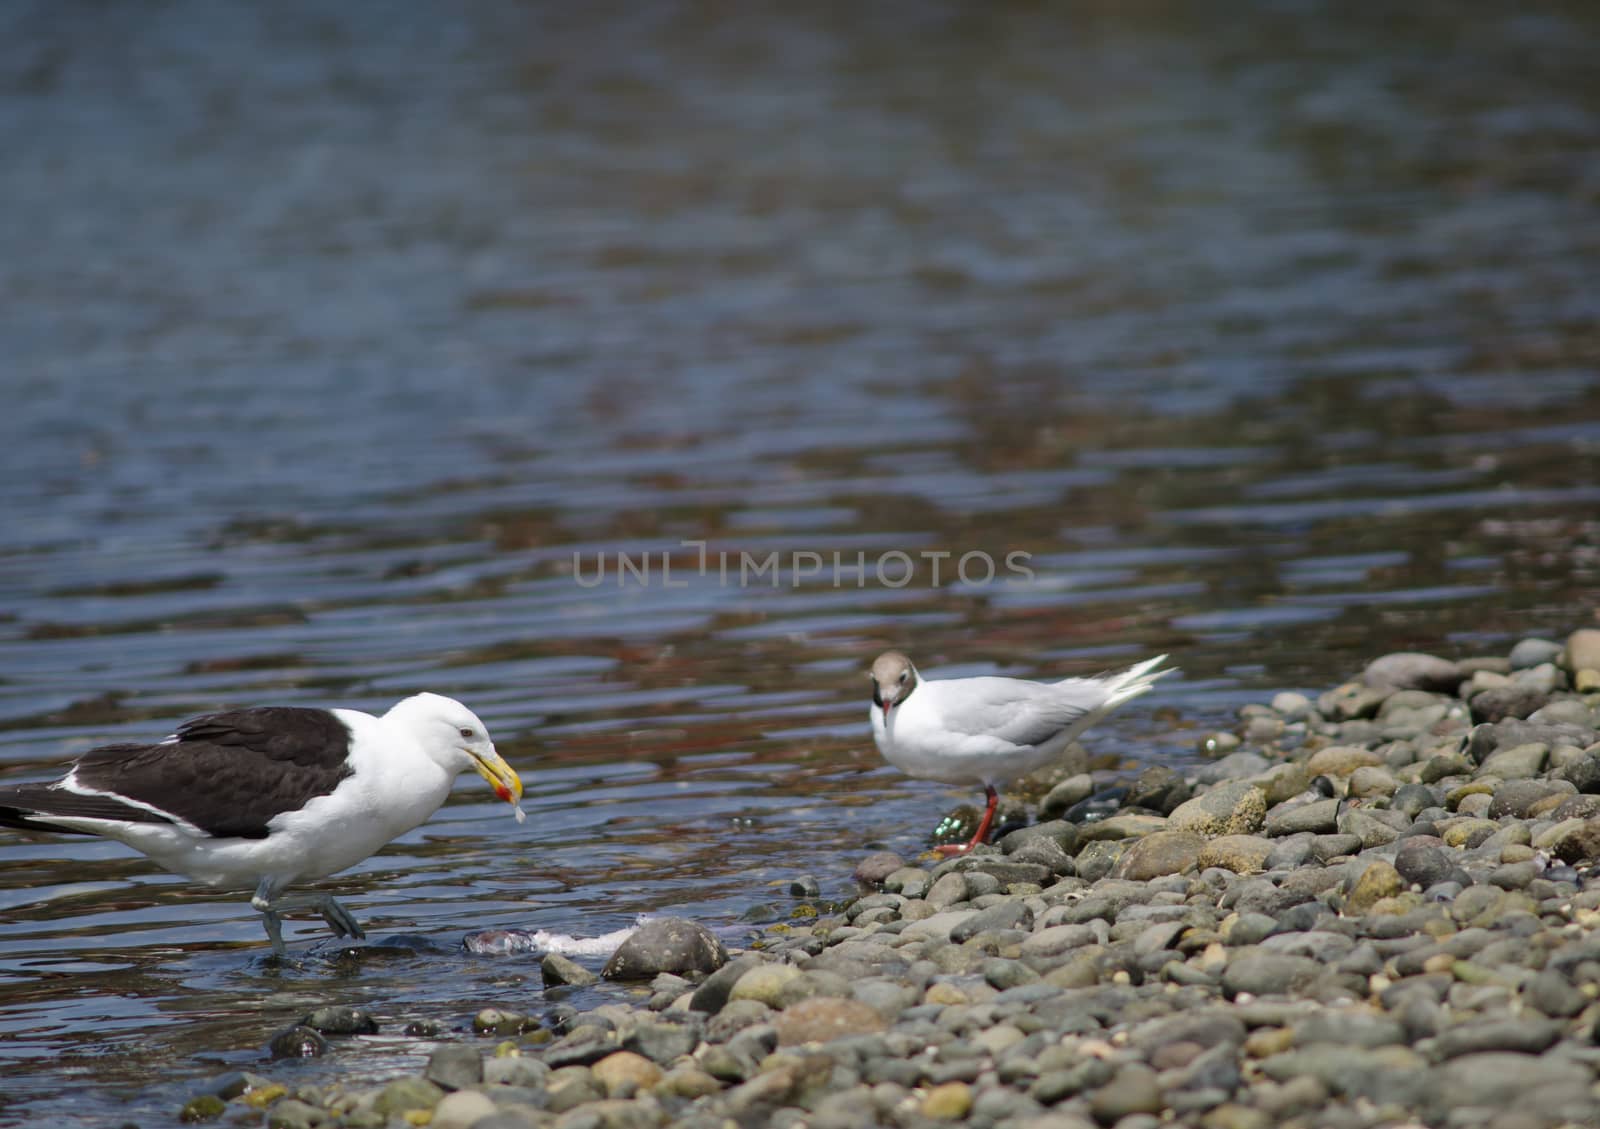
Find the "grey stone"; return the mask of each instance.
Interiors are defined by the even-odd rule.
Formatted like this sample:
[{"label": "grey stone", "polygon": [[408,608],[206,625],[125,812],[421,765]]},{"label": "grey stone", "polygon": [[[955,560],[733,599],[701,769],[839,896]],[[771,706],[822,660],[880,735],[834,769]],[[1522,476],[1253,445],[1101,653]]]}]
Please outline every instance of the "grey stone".
[{"label": "grey stone", "polygon": [[1528,721],[1535,724],[1565,725],[1586,729],[1594,729],[1597,716],[1581,698],[1558,698],[1551,701],[1529,716]]},{"label": "grey stone", "polygon": [[1328,799],[1296,804],[1291,801],[1274,807],[1267,813],[1265,823],[1265,834],[1274,838],[1303,832],[1320,833],[1335,832],[1340,799]]},{"label": "grey stone", "polygon": [[1524,988],[1523,995],[1526,1001],[1545,1015],[1559,1019],[1567,1019],[1580,1013],[1589,1003],[1588,997],[1556,970],[1548,968],[1534,977]]},{"label": "grey stone", "polygon": [[330,1123],[332,1119],[324,1108],[287,1096],[272,1105],[266,1119],[267,1129],[308,1129]]},{"label": "grey stone", "polygon": [[1561,768],[1557,774],[1559,778],[1572,783],[1580,793],[1589,794],[1600,793],[1600,755],[1587,754]]},{"label": "grey stone", "polygon": [[1426,889],[1448,879],[1456,864],[1441,846],[1426,843],[1406,841],[1395,856],[1394,867],[1406,882]]},{"label": "grey stone", "polygon": [[1536,1056],[1559,1040],[1564,1025],[1552,1020],[1504,1017],[1495,1019],[1458,1021],[1439,1034],[1436,1043],[1436,1054],[1441,1059],[1451,1059],[1488,1052],[1514,1052]]},{"label": "grey stone", "polygon": [[1166,1103],[1155,1071],[1142,1064],[1135,1063],[1121,1066],[1109,1082],[1091,1092],[1089,1096],[1090,1111],[1101,1125],[1111,1125],[1132,1114],[1159,1114]]},{"label": "grey stone", "polygon": [[484,1076],[483,1058],[476,1048],[462,1044],[446,1044],[437,1048],[430,1056],[423,1076],[446,1091],[459,1090],[482,1083]]},{"label": "grey stone", "polygon": [[959,873],[946,873],[935,880],[923,899],[937,911],[967,900],[969,895],[966,877]]},{"label": "grey stone", "polygon": [[1021,899],[1009,899],[971,915],[950,929],[949,938],[952,943],[960,944],[981,933],[1001,930],[1018,929],[1028,930],[1031,926],[1033,913]]},{"label": "grey stone", "polygon": [[1058,818],[1063,812],[1089,798],[1095,792],[1095,785],[1092,777],[1084,772],[1070,777],[1051,788],[1040,804],[1040,819],[1052,820]]},{"label": "grey stone", "polygon": [[1464,675],[1457,664],[1430,654],[1415,652],[1397,652],[1383,656],[1370,662],[1363,672],[1362,681],[1371,687],[1393,690],[1422,690],[1434,692],[1453,691]]},{"label": "grey stone", "polygon": [[300,1020],[301,1025],[308,1027],[327,1035],[377,1034],[380,1028],[371,1013],[363,1009],[344,1006],[326,1006],[312,1011]]},{"label": "grey stone", "polygon": [[1564,1114],[1567,1109],[1578,1110],[1581,1117],[1588,1118],[1595,1108],[1589,1092],[1592,1076],[1588,1066],[1552,1055],[1536,1055],[1505,1052],[1488,1052],[1461,1056],[1426,1074],[1424,1093],[1435,1116],[1442,1120],[1445,1111],[1462,1107],[1483,1110],[1492,1118],[1504,1117],[1504,1111],[1514,1109],[1535,1113]]},{"label": "grey stone", "polygon": [[1229,781],[1221,784],[1177,806],[1168,818],[1167,829],[1173,831],[1192,831],[1210,838],[1226,835],[1251,835],[1261,828],[1266,812],[1265,793],[1247,781]]},{"label": "grey stone", "polygon": [[739,978],[762,962],[761,958],[753,954],[746,954],[724,965],[705,979],[694,992],[689,1006],[694,1011],[712,1014],[719,1012],[727,1003],[732,990]]},{"label": "grey stone", "polygon": [[268,1041],[268,1051],[272,1059],[319,1057],[327,1052],[328,1043],[319,1032],[307,1026],[297,1024],[276,1032]]},{"label": "grey stone", "polygon": [[1166,765],[1155,765],[1145,768],[1129,787],[1125,802],[1128,806],[1147,808],[1169,816],[1175,808],[1189,799],[1192,791],[1181,775]]},{"label": "grey stone", "polygon": [[1130,843],[1110,871],[1113,877],[1133,881],[1145,881],[1194,869],[1206,841],[1200,834],[1188,831],[1158,831]]},{"label": "grey stone", "polygon": [[1404,1044],[1408,1041],[1406,1030],[1400,1021],[1391,1017],[1364,1011],[1325,1009],[1294,1025],[1293,1029],[1295,1046],[1305,1046],[1326,1043],[1367,1048]]},{"label": "grey stone", "polygon": [[1117,840],[1113,841],[1095,841],[1085,844],[1080,850],[1075,860],[1075,866],[1079,877],[1090,882],[1095,882],[1107,876],[1127,849],[1128,841]]},{"label": "grey stone", "polygon": [[1563,650],[1563,645],[1555,641],[1541,638],[1529,637],[1521,640],[1511,648],[1509,660],[1512,670],[1522,670],[1557,661]]},{"label": "grey stone", "polygon": [[1256,776],[1270,769],[1273,763],[1259,753],[1248,751],[1240,751],[1231,753],[1211,763],[1201,766],[1195,776],[1200,784],[1210,786],[1232,780],[1238,780]]},{"label": "grey stone", "polygon": [[927,871],[917,867],[908,866],[897,869],[884,879],[882,885],[885,891],[908,898],[924,898],[930,887],[931,877]]},{"label": "grey stone", "polygon": [[683,918],[663,917],[647,921],[623,942],[603,967],[602,977],[615,980],[647,979],[659,973],[714,972],[727,962],[727,954],[720,941],[703,926]]},{"label": "grey stone", "polygon": [[881,851],[866,856],[858,863],[853,872],[853,876],[857,881],[872,885],[879,885],[890,874],[906,866],[905,860],[895,852]]},{"label": "grey stone", "polygon": [[1568,669],[1575,672],[1581,670],[1600,670],[1600,629],[1592,628],[1580,628],[1569,634],[1564,648],[1563,665]]},{"label": "grey stone", "polygon": [[1235,920],[1227,938],[1230,945],[1237,946],[1255,945],[1269,937],[1277,928],[1277,920],[1267,914],[1252,912],[1241,913]]},{"label": "grey stone", "polygon": [[1070,875],[1075,873],[1074,861],[1070,854],[1053,838],[1040,836],[1027,840],[1008,855],[1014,861],[1024,863],[1035,863],[1046,867],[1055,875]]},{"label": "grey stone", "polygon": [[1374,813],[1361,808],[1349,808],[1338,816],[1337,825],[1340,834],[1352,836],[1357,839],[1361,848],[1366,849],[1384,846],[1399,839],[1401,832]]},{"label": "grey stone", "polygon": [[1225,993],[1231,998],[1243,993],[1255,995],[1273,995],[1303,990],[1323,973],[1323,966],[1312,958],[1269,952],[1258,949],[1241,951],[1230,960],[1223,973],[1222,984]]},{"label": "grey stone", "polygon": [[597,983],[600,977],[564,955],[554,952],[543,955],[540,966],[544,984],[548,986],[564,985],[585,986]]},{"label": "grey stone", "polygon": [[1076,852],[1079,840],[1079,828],[1075,824],[1062,820],[1051,820],[1025,827],[1009,833],[1002,838],[999,844],[1003,852],[1009,855],[1028,843],[1038,839],[1049,840],[1069,855]]},{"label": "grey stone", "polygon": [[1503,780],[1509,780],[1537,776],[1544,768],[1550,751],[1545,744],[1535,742],[1509,747],[1502,747],[1487,756],[1480,765],[1476,773],[1478,777],[1496,776]]},{"label": "grey stone", "polygon": [[1316,708],[1324,717],[1341,722],[1374,717],[1385,698],[1392,692],[1392,687],[1375,688],[1359,682],[1351,682],[1319,695]]},{"label": "grey stone", "polygon": [[1403,1048],[1389,1047],[1367,1049],[1329,1044],[1319,1044],[1270,1057],[1261,1062],[1260,1068],[1268,1077],[1281,1082],[1303,1077],[1314,1078],[1334,1094],[1349,1098],[1362,1098],[1378,1104],[1408,1104],[1413,1101],[1426,1076],[1420,1059]]}]

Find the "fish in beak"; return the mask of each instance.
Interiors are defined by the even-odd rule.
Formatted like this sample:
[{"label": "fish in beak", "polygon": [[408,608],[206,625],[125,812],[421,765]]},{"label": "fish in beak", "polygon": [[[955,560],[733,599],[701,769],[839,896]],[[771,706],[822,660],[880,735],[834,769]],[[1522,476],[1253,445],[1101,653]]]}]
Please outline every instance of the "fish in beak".
[{"label": "fish in beak", "polygon": [[519,774],[491,747],[487,755],[471,750],[467,750],[472,757],[474,770],[490,784],[498,798],[513,805],[518,823],[527,818],[520,804],[524,789]]}]

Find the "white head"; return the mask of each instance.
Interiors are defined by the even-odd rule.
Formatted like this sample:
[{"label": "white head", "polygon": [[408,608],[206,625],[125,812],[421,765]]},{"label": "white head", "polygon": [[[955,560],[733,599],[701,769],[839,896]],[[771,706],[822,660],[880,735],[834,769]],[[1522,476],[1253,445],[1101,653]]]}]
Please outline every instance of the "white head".
[{"label": "white head", "polygon": [[456,774],[471,767],[491,784],[499,798],[515,805],[523,795],[523,785],[517,773],[499,755],[482,721],[463,704],[449,697],[425,692],[401,700],[386,713],[385,720],[403,726],[414,735],[427,753],[446,770]]},{"label": "white head", "polygon": [[877,657],[869,673],[874,685],[873,702],[882,708],[886,723],[892,709],[906,700],[918,685],[918,675],[914,666],[907,656],[897,651],[888,651]]}]

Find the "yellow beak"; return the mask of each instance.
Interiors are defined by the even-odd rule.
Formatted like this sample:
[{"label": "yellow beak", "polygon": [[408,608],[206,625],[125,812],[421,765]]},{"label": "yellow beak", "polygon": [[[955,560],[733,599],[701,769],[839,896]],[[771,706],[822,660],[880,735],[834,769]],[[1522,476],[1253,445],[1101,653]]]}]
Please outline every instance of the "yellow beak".
[{"label": "yellow beak", "polygon": [[486,757],[475,753],[468,753],[473,757],[474,768],[491,786],[501,800],[516,805],[523,796],[523,784],[515,770],[492,749]]}]

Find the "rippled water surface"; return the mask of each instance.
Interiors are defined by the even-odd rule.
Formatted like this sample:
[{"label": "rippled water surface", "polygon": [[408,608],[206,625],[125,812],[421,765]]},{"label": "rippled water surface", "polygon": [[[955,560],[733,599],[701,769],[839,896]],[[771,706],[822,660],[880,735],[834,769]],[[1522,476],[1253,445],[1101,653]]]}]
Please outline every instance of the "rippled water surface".
[{"label": "rippled water surface", "polygon": [[[1386,649],[1476,653],[1591,622],[1600,585],[1600,96],[1595,11],[1410,8],[1369,19],[1316,3],[1257,5],[1222,18],[1179,6],[902,5],[807,16],[724,6],[99,4],[44,1],[0,9],[0,387],[0,780],[42,779],[94,744],[159,737],[193,712],[248,703],[387,705],[425,687],[472,704],[530,785],[524,826],[470,777],[433,822],[329,884],[387,945],[357,960],[324,943],[295,968],[266,964],[260,924],[245,902],[158,872],[114,843],[0,836],[0,1124],[166,1124],[204,1076],[243,1066],[292,1080],[375,1079],[418,1065],[429,1044],[399,1034],[416,1018],[459,1031],[479,1006],[549,1007],[533,961],[466,956],[462,934],[496,926],[601,934],[656,910],[689,914],[740,939],[762,903],[788,913],[787,881],[812,873],[834,897],[869,844],[913,852],[963,791],[899,778],[871,750],[861,669],[880,648],[902,645],[930,672],[1074,675],[1170,651],[1185,670],[1085,738],[1105,765],[1191,757],[1198,735],[1279,688],[1323,688]],[[268,1034],[321,1002],[372,1007],[385,1031],[294,1067],[263,1062]],[[304,955],[324,933],[298,921],[292,946]]]}]

